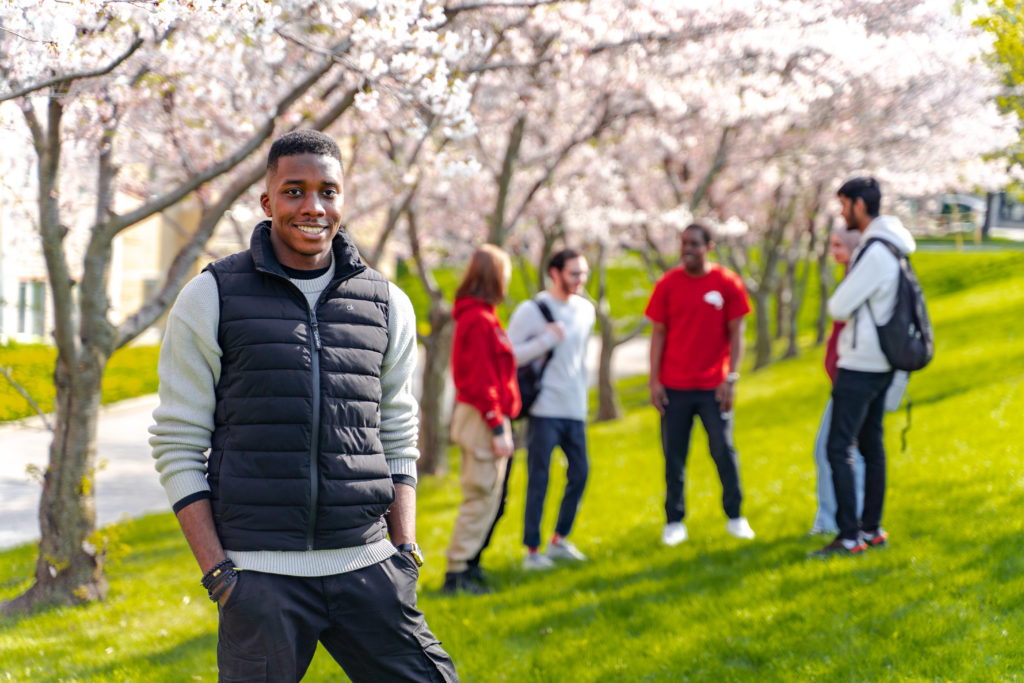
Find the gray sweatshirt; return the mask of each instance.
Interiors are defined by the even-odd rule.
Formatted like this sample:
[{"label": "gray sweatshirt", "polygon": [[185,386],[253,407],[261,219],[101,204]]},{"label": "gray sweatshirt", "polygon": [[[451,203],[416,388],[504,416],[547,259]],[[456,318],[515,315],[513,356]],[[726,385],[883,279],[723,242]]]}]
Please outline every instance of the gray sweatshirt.
[{"label": "gray sweatshirt", "polygon": [[[157,471],[172,506],[188,495],[210,489],[206,479],[207,456],[214,427],[215,388],[220,377],[222,353],[218,343],[219,301],[216,279],[205,271],[186,284],[170,312],[159,358],[159,405],[154,411],[150,442]],[[418,429],[418,404],[410,388],[417,361],[415,314],[409,299],[397,286],[389,283],[388,346],[382,364],[381,441],[392,476],[415,485]],[[356,570],[384,560],[395,552],[393,545],[386,539],[361,547],[314,551],[228,551],[228,556],[238,568],[295,576],[321,576]],[[327,272],[316,280],[292,280],[312,305],[334,275],[333,263]]]},{"label": "gray sweatshirt", "polygon": [[915,239],[902,225],[899,219],[893,216],[879,216],[871,221],[861,238],[861,245],[851,256],[851,267],[828,301],[828,313],[835,319],[849,321],[840,334],[838,345],[838,367],[854,371],[884,373],[892,369],[880,346],[875,325],[888,322],[894,311],[899,273],[899,263],[893,254],[883,245],[876,243],[865,247],[866,242],[875,237],[885,239],[907,255],[913,253],[916,247]]},{"label": "gray sweatshirt", "polygon": [[546,329],[547,321],[534,300],[521,302],[510,317],[507,333],[516,357],[517,365],[523,366],[553,349],[553,355],[542,377],[540,393],[530,411],[532,416],[586,421],[588,407],[586,353],[588,341],[593,330],[596,315],[593,305],[581,296],[573,295],[565,302],[559,301],[545,291],[540,293],[537,298],[545,302],[551,311],[555,320],[562,322],[566,330],[566,337],[560,342]]}]

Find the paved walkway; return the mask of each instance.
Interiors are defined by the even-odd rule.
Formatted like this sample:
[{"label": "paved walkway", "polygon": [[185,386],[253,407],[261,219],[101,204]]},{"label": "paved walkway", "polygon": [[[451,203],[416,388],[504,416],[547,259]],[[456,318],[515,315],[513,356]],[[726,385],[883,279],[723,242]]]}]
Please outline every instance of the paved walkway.
[{"label": "paved walkway", "polygon": [[[148,442],[151,413],[158,403],[155,394],[121,402],[101,409],[97,449],[101,468],[96,477],[96,510],[98,524],[102,526],[123,519],[170,508],[153,466]],[[0,425],[0,549],[39,538],[38,513],[40,486],[27,472],[28,466],[45,467],[52,436],[38,418]],[[639,338],[619,347],[615,356],[616,376],[630,376],[647,372],[647,340]],[[599,343],[593,338],[589,349],[590,381],[595,384]]]}]

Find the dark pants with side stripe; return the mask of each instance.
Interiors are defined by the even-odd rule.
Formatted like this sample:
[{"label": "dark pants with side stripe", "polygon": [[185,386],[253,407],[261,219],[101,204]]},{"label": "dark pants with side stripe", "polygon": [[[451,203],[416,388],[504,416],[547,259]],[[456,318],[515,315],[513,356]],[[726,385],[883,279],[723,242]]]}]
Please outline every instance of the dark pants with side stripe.
[{"label": "dark pants with side stripe", "polygon": [[661,420],[662,443],[666,464],[666,520],[670,523],[682,521],[685,517],[685,471],[694,416],[698,416],[703,424],[708,436],[710,452],[717,469],[723,490],[722,500],[723,508],[728,518],[733,519],[740,517],[742,495],[739,478],[738,456],[733,443],[731,415],[723,415],[713,390],[676,390],[666,388],[668,402]]},{"label": "dark pants with side stripe", "polygon": [[387,560],[356,571],[321,577],[293,577],[242,570],[236,585],[220,613],[217,655],[221,682],[297,682],[303,677],[312,659],[319,641],[355,683],[384,681],[449,682],[458,680],[452,661],[427,626],[423,614],[416,608],[417,565],[407,553],[398,553]]}]

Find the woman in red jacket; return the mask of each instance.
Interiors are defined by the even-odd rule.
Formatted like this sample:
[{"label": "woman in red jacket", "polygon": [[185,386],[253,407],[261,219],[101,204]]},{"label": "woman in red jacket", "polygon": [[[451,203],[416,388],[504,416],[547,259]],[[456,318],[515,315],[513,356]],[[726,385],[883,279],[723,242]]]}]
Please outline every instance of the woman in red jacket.
[{"label": "woman in red jacket", "polygon": [[504,298],[511,273],[510,257],[497,246],[485,245],[476,250],[456,295],[453,311],[455,325],[451,365],[456,393],[451,425],[451,438],[461,449],[460,480],[463,496],[447,555],[448,569],[442,591],[488,592],[479,564],[481,553],[488,543],[495,524],[503,511],[510,459],[514,451],[510,420],[519,414],[521,402],[516,376],[516,359],[494,308]]}]

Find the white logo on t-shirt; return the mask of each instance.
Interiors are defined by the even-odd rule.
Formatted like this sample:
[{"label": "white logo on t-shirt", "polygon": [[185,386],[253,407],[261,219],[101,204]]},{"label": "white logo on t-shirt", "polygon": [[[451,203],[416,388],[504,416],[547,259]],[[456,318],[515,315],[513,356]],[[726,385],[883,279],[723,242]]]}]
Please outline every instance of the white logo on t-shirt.
[{"label": "white logo on t-shirt", "polygon": [[704,301],[714,306],[718,310],[722,310],[724,303],[724,299],[721,293],[715,290],[713,290],[706,293],[703,297]]}]

